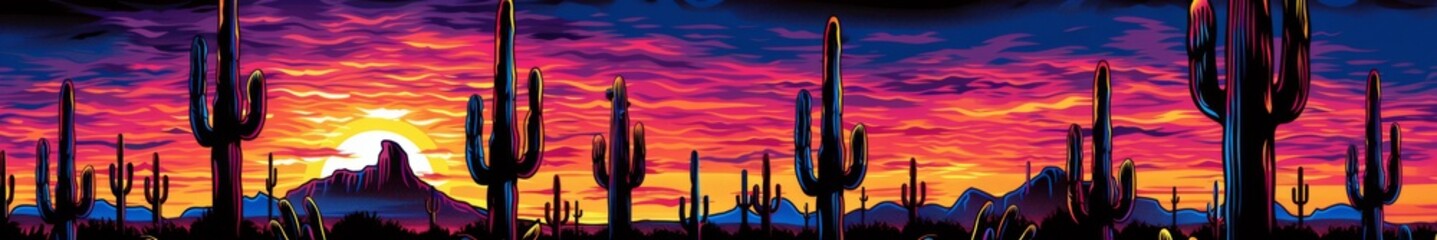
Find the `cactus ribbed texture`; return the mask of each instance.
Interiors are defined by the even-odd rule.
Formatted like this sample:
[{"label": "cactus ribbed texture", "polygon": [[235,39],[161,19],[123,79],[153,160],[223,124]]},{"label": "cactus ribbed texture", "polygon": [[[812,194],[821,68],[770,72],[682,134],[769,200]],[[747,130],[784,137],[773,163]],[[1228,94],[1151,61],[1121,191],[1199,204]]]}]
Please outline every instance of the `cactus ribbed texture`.
[{"label": "cactus ribbed texture", "polygon": [[0,202],[2,209],[0,209],[0,224],[4,224],[9,222],[10,212],[10,205],[15,201],[15,181],[14,175],[10,175],[4,167],[8,166],[7,161],[6,151],[0,151],[0,177],[8,178],[8,182],[0,182]]},{"label": "cactus ribbed texture", "polygon": [[[570,202],[562,201],[562,190],[561,179],[556,173],[553,177],[553,186],[552,190],[553,200],[552,202],[545,203],[544,208],[543,217],[544,223],[548,224],[555,239],[560,239],[561,233],[560,227],[567,223],[569,219],[571,208]],[[562,202],[562,208],[559,206]]]},{"label": "cactus ribbed texture", "polygon": [[162,223],[163,218],[162,213],[162,206],[168,200],[169,192],[169,180],[168,175],[161,176],[160,171],[159,153],[154,153],[152,165],[153,183],[150,176],[143,179],[143,189],[146,202],[151,205],[152,213],[152,223],[155,227],[159,227]]},{"label": "cactus ribbed texture", "polygon": [[1297,177],[1297,186],[1293,187],[1291,191],[1291,201],[1296,205],[1298,209],[1296,217],[1298,227],[1300,228],[1304,226],[1304,206],[1310,201],[1310,186],[1305,183],[1304,174],[1304,168],[1299,166]]},{"label": "cactus ribbed texture", "polygon": [[[608,191],[608,209],[609,239],[631,239],[630,234],[633,230],[632,225],[632,190],[642,185],[646,174],[646,147],[644,139],[644,129],[642,121],[634,125],[630,132],[628,93],[625,80],[617,76],[613,84],[606,94],[611,103],[610,135],[613,142],[610,146],[601,135],[596,135],[593,140],[593,175],[598,185]],[[612,156],[606,157],[606,153]]]},{"label": "cactus ribbed texture", "polygon": [[119,229],[126,229],[126,217],[127,195],[132,191],[134,166],[131,162],[128,164],[124,162],[124,147],[125,147],[123,134],[117,135],[116,152],[116,163],[110,164],[108,168],[109,178],[109,185],[111,192],[115,197],[116,205],[116,221]]},{"label": "cactus ribbed texture", "polygon": [[1019,208],[1014,205],[1008,206],[1000,217],[993,219],[986,214],[992,212],[994,207],[992,202],[985,202],[976,215],[970,240],[1027,240],[1036,238],[1037,229],[1036,225],[1030,224],[1023,228],[1023,230],[1018,236],[1005,236],[1004,234],[1009,232],[1008,225],[1013,223],[1015,218],[1018,214]]},{"label": "cactus ribbed texture", "polygon": [[1365,240],[1383,240],[1384,206],[1394,204],[1400,195],[1402,184],[1400,124],[1393,123],[1390,129],[1389,151],[1390,155],[1387,160],[1387,166],[1383,167],[1381,124],[1381,80],[1378,72],[1374,70],[1369,73],[1367,84],[1365,136],[1366,150],[1363,178],[1359,181],[1358,164],[1358,154],[1355,145],[1349,145],[1347,152],[1346,179],[1346,188],[1349,202],[1353,207],[1361,212],[1362,235]]},{"label": "cactus ribbed texture", "polygon": [[[702,240],[702,228],[708,221],[710,201],[708,195],[703,195],[703,200],[702,204],[703,212],[701,216],[699,212],[700,205],[699,198],[700,194],[699,157],[696,150],[691,152],[690,171],[691,197],[687,199],[681,196],[678,205],[678,221],[688,233],[691,239]],[[686,206],[692,207],[686,216],[685,210]]]},{"label": "cactus ribbed texture", "polygon": [[321,212],[319,208],[312,198],[306,197],[304,201],[304,206],[307,213],[307,222],[301,222],[297,213],[289,200],[282,200],[278,203],[281,214],[281,220],[270,220],[270,229],[276,236],[279,240],[325,240],[327,233]]},{"label": "cactus ribbed texture", "polygon": [[87,165],[80,176],[78,189],[74,174],[75,148],[74,107],[75,107],[73,83],[68,79],[63,82],[60,92],[59,113],[60,137],[57,155],[58,168],[56,169],[57,181],[52,195],[49,187],[50,173],[50,155],[48,139],[41,138],[36,148],[36,199],[40,216],[44,222],[53,225],[50,239],[65,240],[74,240],[76,235],[75,221],[87,217],[94,206],[95,201],[93,179],[94,169]]},{"label": "cactus ribbed texture", "polygon": [[[818,240],[844,240],[843,215],[845,211],[843,194],[845,190],[856,190],[862,183],[866,174],[868,148],[866,131],[863,124],[859,124],[853,129],[851,145],[846,147],[843,138],[843,87],[840,73],[841,43],[841,30],[839,19],[835,16],[829,18],[824,32],[823,53],[823,81],[822,85],[823,103],[821,140],[816,167],[811,147],[811,96],[806,89],[800,91],[796,100],[794,141],[795,149],[795,168],[797,181],[805,194],[816,198],[817,212],[820,216],[817,224]],[[851,155],[846,155],[845,149],[852,151]],[[844,162],[850,162],[850,166],[844,166]]]},{"label": "cactus ribbed texture", "polygon": [[1113,222],[1125,220],[1132,211],[1134,201],[1136,181],[1133,162],[1130,158],[1123,162],[1118,180],[1114,182],[1111,173],[1112,129],[1110,113],[1111,109],[1111,85],[1108,62],[1100,61],[1095,72],[1094,84],[1093,107],[1094,111],[1092,131],[1093,137],[1092,182],[1083,182],[1081,129],[1076,123],[1070,126],[1068,138],[1068,171],[1069,212],[1073,220],[1081,225],[1091,226],[1083,233],[1082,238],[1110,240],[1114,237]]},{"label": "cactus ribbed texture", "polygon": [[772,215],[778,211],[779,207],[779,203],[782,198],[782,191],[781,184],[775,185],[771,185],[771,160],[768,153],[764,153],[762,161],[761,184],[752,186],[753,190],[749,196],[752,203],[752,209],[760,219],[761,229],[762,235],[771,237],[772,231]]},{"label": "cactus ribbed texture", "polygon": [[900,206],[907,210],[908,222],[909,226],[916,224],[918,220],[918,211],[926,201],[926,181],[919,183],[917,180],[917,169],[916,158],[910,158],[909,179],[909,183],[906,183],[901,186],[901,197],[899,203]]},{"label": "cactus ribbed texture", "polygon": [[1309,51],[1310,33],[1307,0],[1283,0],[1283,5],[1287,10],[1283,15],[1281,63],[1274,81],[1273,27],[1269,1],[1232,1],[1228,3],[1227,39],[1225,48],[1226,86],[1222,88],[1218,82],[1216,43],[1216,14],[1208,0],[1196,0],[1190,5],[1187,50],[1190,65],[1189,86],[1192,100],[1201,113],[1223,126],[1223,156],[1226,206],[1223,210],[1226,223],[1225,234],[1228,240],[1269,239],[1275,223],[1273,204],[1275,200],[1275,131],[1279,125],[1291,122],[1301,115],[1307,102],[1310,78]]}]

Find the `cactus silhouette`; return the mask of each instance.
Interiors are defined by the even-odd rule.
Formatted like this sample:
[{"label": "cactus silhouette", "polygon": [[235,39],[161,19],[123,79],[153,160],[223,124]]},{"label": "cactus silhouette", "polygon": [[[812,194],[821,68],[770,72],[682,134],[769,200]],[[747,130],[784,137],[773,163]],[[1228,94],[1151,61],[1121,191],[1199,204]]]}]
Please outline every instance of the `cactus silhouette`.
[{"label": "cactus silhouette", "polygon": [[1028,184],[1032,179],[1032,169],[1031,171],[1032,166],[1031,161],[1027,161],[1026,163],[1025,174],[1025,179],[1024,184]]},{"label": "cactus silhouette", "polygon": [[489,217],[489,227],[496,239],[517,239],[517,196],[516,180],[531,178],[542,164],[544,137],[543,126],[542,75],[538,67],[530,70],[528,88],[529,112],[526,129],[527,146],[520,146],[520,134],[515,126],[515,81],[513,48],[514,34],[514,12],[512,0],[499,1],[495,38],[494,91],[493,134],[489,137],[488,164],[486,164],[482,138],[483,126],[483,103],[478,94],[469,97],[466,127],[466,158],[471,176],[477,184],[490,186],[487,189]]},{"label": "cactus silhouette", "polygon": [[918,210],[926,201],[926,180],[918,184],[916,170],[917,172],[916,158],[910,158],[909,179],[909,183],[906,183],[901,186],[901,198],[898,204],[907,210],[908,222],[909,225],[915,224],[918,220]]},{"label": "cactus silhouette", "polygon": [[1178,205],[1181,199],[1177,192],[1177,188],[1175,185],[1172,189],[1171,204],[1172,202],[1171,215],[1170,213],[1171,219],[1171,228],[1177,231],[1181,231],[1178,227],[1177,218],[1179,206]]},{"label": "cactus silhouette", "polygon": [[1401,225],[1397,233],[1397,238],[1400,240],[1413,240],[1414,238],[1412,235],[1412,231],[1408,225]]},{"label": "cactus silhouette", "polygon": [[159,171],[160,167],[159,157],[158,153],[153,153],[152,171],[154,184],[152,185],[151,177],[145,177],[143,180],[143,189],[146,202],[151,205],[153,226],[159,227],[163,219],[162,212],[162,205],[168,200],[169,192],[169,180],[168,175],[161,176]]},{"label": "cactus silhouette", "polygon": [[318,206],[311,197],[306,197],[304,204],[307,214],[307,223],[301,223],[299,217],[291,203],[287,200],[282,200],[278,203],[281,214],[281,220],[270,220],[270,228],[277,238],[283,240],[297,240],[301,239],[314,240],[323,240],[327,239],[327,232],[324,227],[323,217]]},{"label": "cactus silhouette", "polygon": [[810,218],[812,217],[812,213],[810,210],[809,204],[805,202],[803,209],[801,213],[804,219],[804,226],[802,230],[804,232],[810,231],[809,230],[809,226]]},{"label": "cactus silhouette", "polygon": [[277,170],[274,166],[273,154],[272,152],[268,154],[267,178],[265,184],[266,193],[270,196],[266,202],[267,208],[267,220],[274,220],[273,212],[275,199],[277,196],[275,193],[274,188],[277,184],[278,179],[277,174]]},{"label": "cactus silhouette", "polygon": [[36,199],[40,216],[44,222],[53,225],[50,239],[73,240],[76,234],[75,221],[87,217],[94,206],[95,199],[93,181],[94,169],[87,165],[81,174],[77,190],[74,173],[75,150],[74,105],[74,84],[68,79],[63,82],[60,92],[59,114],[60,122],[60,137],[57,155],[58,167],[56,171],[58,178],[52,195],[49,186],[50,174],[49,169],[49,145],[47,139],[41,137],[36,150]]},{"label": "cactus silhouette", "polygon": [[735,208],[740,211],[740,232],[747,232],[750,228],[748,214],[748,209],[752,208],[752,203],[755,202],[750,200],[748,189],[748,173],[746,169],[741,170],[741,175],[740,194],[735,196]]},{"label": "cactus silhouette", "polygon": [[576,199],[573,203],[573,211],[572,215],[573,219],[573,230],[576,235],[580,232],[579,225],[579,221],[584,214],[582,209],[580,207],[580,202]]},{"label": "cactus silhouette", "polygon": [[[709,196],[703,195],[703,214],[699,216],[699,197],[700,193],[699,166],[699,157],[696,150],[691,152],[690,169],[691,198],[687,199],[681,196],[678,204],[679,210],[678,212],[679,222],[688,233],[692,239],[702,239],[701,231],[704,225],[708,222],[709,210]],[[691,207],[690,212],[686,215],[685,211],[686,205]]]},{"label": "cactus silhouette", "polygon": [[115,197],[116,204],[116,221],[119,229],[126,229],[126,216],[127,196],[132,190],[134,168],[133,164],[126,164],[124,161],[124,142],[123,134],[117,135],[116,152],[116,163],[110,164],[108,168],[109,178],[109,185],[111,192]]},{"label": "cactus silhouette", "polygon": [[1093,137],[1092,182],[1083,182],[1081,129],[1076,123],[1070,126],[1068,138],[1068,177],[1069,211],[1073,220],[1081,225],[1087,224],[1088,228],[1083,238],[1111,240],[1114,232],[1113,223],[1124,220],[1131,213],[1135,195],[1135,183],[1134,162],[1130,159],[1125,160],[1121,166],[1120,176],[1116,183],[1111,176],[1111,145],[1112,129],[1110,113],[1111,109],[1110,103],[1111,99],[1109,68],[1107,61],[1100,61],[1095,72],[1093,104],[1094,111],[1092,133]]},{"label": "cactus silhouette", "polygon": [[6,152],[4,151],[0,151],[0,177],[4,177],[8,178],[8,182],[0,183],[0,202],[2,209],[0,209],[0,224],[5,224],[10,222],[9,218],[10,216],[10,205],[15,201],[15,181],[14,175],[10,175],[4,167],[8,166]]},{"label": "cactus silhouette", "polygon": [[[218,41],[219,51],[216,81],[216,94],[213,106],[213,117],[206,105],[206,66],[208,47],[202,37],[196,35],[191,46],[189,119],[194,137],[199,145],[211,148],[212,186],[212,207],[209,212],[211,218],[215,219],[216,235],[212,239],[230,239],[238,237],[241,218],[243,191],[241,175],[244,163],[241,142],[256,139],[264,128],[267,112],[266,85],[263,73],[257,69],[250,74],[247,87],[239,88],[240,27],[237,18],[237,0],[220,0]],[[248,105],[248,110],[242,113],[242,105]],[[244,96],[241,90],[248,91],[248,97]]]},{"label": "cactus silhouette", "polygon": [[860,215],[860,224],[866,224],[866,214],[867,210],[866,208],[867,204],[866,204],[870,197],[866,193],[866,187],[861,187],[860,190],[860,211],[859,209]]},{"label": "cactus silhouette", "polygon": [[[593,174],[598,185],[608,191],[608,209],[609,239],[629,239],[632,229],[632,190],[642,185],[646,174],[646,147],[644,139],[644,128],[642,122],[635,124],[631,133],[629,127],[629,104],[625,79],[617,76],[613,84],[606,94],[611,103],[610,135],[614,142],[606,147],[606,143],[602,135],[596,135],[593,140]],[[606,157],[606,152],[612,156]]]},{"label": "cactus silhouette", "polygon": [[431,187],[429,196],[425,200],[425,210],[427,214],[429,227],[432,229],[439,229],[437,222],[437,214],[439,210],[440,204],[440,195],[437,190]]},{"label": "cactus silhouette", "polygon": [[1366,118],[1365,129],[1366,156],[1363,177],[1359,183],[1357,150],[1355,145],[1349,145],[1347,152],[1346,179],[1346,187],[1349,203],[1356,209],[1361,211],[1363,239],[1372,240],[1383,240],[1384,206],[1394,204],[1399,196],[1402,185],[1400,124],[1393,123],[1390,129],[1390,152],[1385,169],[1382,163],[1381,106],[1381,82],[1379,73],[1374,70],[1369,73],[1367,84]]},{"label": "cactus silhouette", "polygon": [[[811,148],[811,134],[810,93],[806,90],[801,90],[796,100],[796,118],[794,135],[795,153],[795,168],[797,181],[805,194],[816,197],[817,212],[820,216],[817,225],[819,239],[834,240],[844,240],[843,215],[845,211],[843,194],[844,190],[855,190],[862,184],[867,169],[867,139],[865,127],[859,123],[853,131],[851,145],[847,149],[852,151],[851,156],[845,156],[842,127],[843,111],[842,80],[840,74],[841,38],[839,19],[835,16],[829,18],[825,29],[824,40],[823,64],[824,68],[822,88],[823,98],[822,137],[818,155],[818,166],[815,167]],[[846,161],[852,162],[849,167],[843,166]],[[814,174],[815,168],[819,173]]]},{"label": "cactus silhouette", "polygon": [[[552,188],[553,202],[545,203],[543,217],[544,222],[547,223],[556,239],[560,239],[561,234],[560,227],[569,221],[570,212],[571,210],[569,202],[561,201],[562,193],[561,179],[556,173],[553,177],[553,186]],[[562,212],[560,207],[560,205],[562,202]],[[551,212],[551,204],[553,204]]]},{"label": "cactus silhouette", "polygon": [[1291,193],[1292,203],[1297,204],[1298,211],[1296,216],[1299,229],[1304,226],[1304,206],[1310,201],[1310,186],[1304,182],[1304,168],[1299,166],[1297,177],[1297,186],[1293,187]]},{"label": "cactus silhouette", "polygon": [[777,212],[779,208],[779,203],[782,198],[782,191],[781,184],[777,185],[771,185],[771,160],[768,153],[765,153],[762,160],[761,185],[754,185],[750,200],[752,203],[752,209],[760,219],[761,229],[760,229],[764,236],[769,237],[772,233],[772,214]]},{"label": "cactus silhouette", "polygon": [[970,239],[975,240],[1006,240],[1010,239],[1017,240],[1027,240],[1036,238],[1037,229],[1036,225],[1030,224],[1023,228],[1023,230],[1018,236],[1005,236],[1004,233],[1010,233],[1008,227],[1014,220],[1013,218],[1018,215],[1019,208],[1014,205],[1008,206],[999,218],[993,219],[985,214],[993,211],[993,202],[985,202],[976,215],[972,235]]},{"label": "cactus silhouette", "polygon": [[1213,181],[1212,198],[1211,202],[1206,205],[1206,217],[1209,225],[1210,225],[1213,234],[1212,239],[1220,239],[1223,225],[1222,222],[1221,209],[1219,194],[1218,181]]},{"label": "cactus silhouette", "polygon": [[1282,62],[1275,82],[1273,78],[1272,19],[1268,1],[1230,1],[1227,22],[1226,70],[1225,87],[1219,87],[1217,74],[1216,33],[1216,14],[1208,0],[1196,0],[1190,5],[1187,50],[1190,67],[1189,86],[1192,99],[1199,111],[1223,127],[1223,158],[1227,208],[1223,208],[1228,240],[1256,239],[1268,239],[1274,225],[1275,163],[1275,131],[1278,126],[1296,120],[1305,108],[1309,86],[1309,26],[1307,0],[1283,0],[1288,11],[1283,13]]}]

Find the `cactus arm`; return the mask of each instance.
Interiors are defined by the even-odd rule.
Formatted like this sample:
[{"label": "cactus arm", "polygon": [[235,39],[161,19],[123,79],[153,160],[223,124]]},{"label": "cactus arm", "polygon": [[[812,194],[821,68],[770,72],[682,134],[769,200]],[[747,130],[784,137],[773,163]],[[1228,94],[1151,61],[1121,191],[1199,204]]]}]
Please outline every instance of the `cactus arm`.
[{"label": "cactus arm", "polygon": [[704,213],[701,219],[701,222],[707,223],[708,222],[708,218],[710,214],[710,200],[708,195],[704,195],[704,207],[703,213]]},{"label": "cactus arm", "polygon": [[859,187],[865,178],[866,174],[868,155],[868,149],[866,129],[862,123],[855,127],[852,137],[850,149],[852,152],[850,166],[844,176],[844,188],[851,190]]},{"label": "cactus arm", "polygon": [[167,202],[170,191],[169,190],[170,181],[169,180],[168,175],[164,175],[166,176],[162,176],[162,181],[161,188],[165,190],[159,192],[161,196],[159,199],[157,205]]},{"label": "cactus arm", "polygon": [[819,194],[817,187],[819,183],[812,172],[814,168],[812,161],[811,144],[811,97],[808,90],[800,90],[796,100],[794,137],[795,151],[795,170],[797,180],[802,191],[807,194]]},{"label": "cactus arm", "polygon": [[251,72],[246,90],[249,96],[247,103],[249,107],[248,113],[240,123],[240,138],[244,140],[252,140],[258,137],[262,131],[267,118],[267,95],[265,77],[261,70],[257,69]]},{"label": "cactus arm", "polygon": [[[42,137],[37,145],[36,156],[36,168],[35,172],[36,188],[36,203],[43,221],[49,223],[54,222],[59,219],[59,215],[52,204],[51,192],[48,184],[50,179],[49,170],[49,152],[48,141]],[[64,203],[55,203],[59,205]]]},{"label": "cactus arm", "polygon": [[86,166],[82,173],[81,180],[80,199],[75,203],[74,216],[78,218],[83,218],[88,216],[94,205],[95,199],[94,188],[94,170],[91,166]]},{"label": "cactus arm", "polygon": [[782,199],[782,191],[781,184],[775,184],[775,193],[773,198],[769,200],[765,211],[768,211],[770,214],[775,213],[779,210],[779,206]]},{"label": "cactus arm", "polygon": [[1190,8],[1189,17],[1187,50],[1189,58],[1190,71],[1189,76],[1189,89],[1195,105],[1206,117],[1218,122],[1222,122],[1225,114],[1226,93],[1219,85],[1217,77],[1215,44],[1217,33],[1212,30],[1216,28],[1214,10],[1207,0],[1194,0]]},{"label": "cactus arm", "polygon": [[492,172],[485,162],[486,159],[482,137],[484,121],[482,114],[483,108],[482,98],[476,94],[470,96],[468,102],[465,129],[466,137],[465,135],[466,146],[465,151],[466,163],[468,163],[470,174],[475,182],[482,185],[491,182],[492,178]]},{"label": "cactus arm", "polygon": [[1363,198],[1360,186],[1358,171],[1358,160],[1355,145],[1349,144],[1347,152],[1346,177],[1346,185],[1347,195],[1351,204],[1355,206],[1365,205],[1365,199]]},{"label": "cactus arm", "polygon": [[1135,165],[1132,159],[1125,159],[1120,168],[1120,174],[1119,181],[1121,184],[1118,198],[1114,208],[1117,214],[1114,220],[1119,221],[1126,220],[1132,211],[1136,194],[1136,184]]},{"label": "cactus arm", "polygon": [[1070,215],[1076,221],[1087,218],[1087,197],[1086,199],[1087,190],[1083,187],[1082,146],[1081,130],[1077,124],[1071,124],[1067,138],[1068,146],[1067,171],[1068,177],[1068,191],[1069,197],[1068,202]]},{"label": "cactus arm", "polygon": [[631,131],[632,143],[631,157],[632,161],[630,165],[631,169],[629,173],[629,183],[630,189],[635,189],[641,186],[645,179],[647,170],[646,163],[647,163],[645,133],[645,128],[643,122],[637,122]]},{"label": "cactus arm", "polygon": [[685,227],[690,224],[689,217],[687,217],[686,211],[688,203],[686,197],[681,196],[678,200],[678,213],[679,221],[681,225],[685,225]]},{"label": "cactus arm", "polygon": [[1288,123],[1298,118],[1305,108],[1308,97],[1310,78],[1309,51],[1310,45],[1310,30],[1307,0],[1285,0],[1285,7],[1289,8],[1283,14],[1282,65],[1278,75],[1278,80],[1272,90],[1271,96],[1272,112],[1277,123]]},{"label": "cactus arm", "polygon": [[1387,172],[1390,176],[1386,177],[1388,181],[1386,186],[1384,199],[1385,204],[1394,204],[1400,195],[1402,183],[1401,152],[1400,147],[1401,141],[1400,128],[1399,124],[1394,123],[1390,130],[1390,134],[1391,138],[1390,143],[1390,154]]},{"label": "cactus arm", "polygon": [[[298,217],[290,201],[286,199],[287,200],[282,200],[277,204],[281,214],[281,219],[284,220],[283,224],[277,220],[272,221],[272,227],[278,227],[282,230],[276,232],[285,235],[292,235],[295,237],[299,237],[300,230]],[[289,240],[293,238],[285,238]]]},{"label": "cactus arm", "polygon": [[530,72],[528,89],[529,105],[529,115],[526,120],[527,122],[527,145],[522,158],[519,163],[518,174],[518,178],[528,178],[535,174],[543,161],[544,142],[543,113],[543,95],[542,74],[539,68],[533,68]]},{"label": "cactus arm", "polygon": [[606,167],[605,160],[606,156],[605,155],[607,150],[605,140],[601,134],[597,134],[593,137],[592,146],[592,170],[595,180],[599,187],[606,189],[610,188],[609,183],[610,175],[605,167]]},{"label": "cactus arm", "polygon": [[207,45],[201,36],[195,36],[192,42],[191,53],[189,89],[190,95],[189,108],[189,118],[193,134],[198,144],[204,147],[211,147],[214,140],[212,139],[215,135],[212,128],[209,124],[210,116],[207,104],[206,87],[207,82],[206,75],[206,71]]},{"label": "cactus arm", "polygon": [[922,181],[924,182],[920,182],[920,192],[918,201],[916,202],[919,207],[925,203],[926,203],[926,181]]}]

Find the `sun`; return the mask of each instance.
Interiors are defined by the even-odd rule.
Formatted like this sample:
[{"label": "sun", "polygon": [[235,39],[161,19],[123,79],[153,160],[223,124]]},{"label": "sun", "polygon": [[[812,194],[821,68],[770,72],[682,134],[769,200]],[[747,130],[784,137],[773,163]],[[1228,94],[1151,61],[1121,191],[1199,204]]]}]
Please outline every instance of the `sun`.
[{"label": "sun", "polygon": [[325,142],[325,147],[331,147],[338,151],[337,155],[326,158],[319,164],[312,164],[306,169],[310,176],[325,177],[340,169],[357,170],[376,164],[380,149],[379,144],[385,140],[394,141],[407,151],[411,169],[419,175],[446,171],[447,167],[442,164],[434,164],[423,152],[437,147],[433,140],[422,130],[412,124],[402,120],[402,116],[409,112],[405,110],[395,110],[381,109],[379,110],[364,110],[368,116],[351,121],[333,130],[338,135]]}]

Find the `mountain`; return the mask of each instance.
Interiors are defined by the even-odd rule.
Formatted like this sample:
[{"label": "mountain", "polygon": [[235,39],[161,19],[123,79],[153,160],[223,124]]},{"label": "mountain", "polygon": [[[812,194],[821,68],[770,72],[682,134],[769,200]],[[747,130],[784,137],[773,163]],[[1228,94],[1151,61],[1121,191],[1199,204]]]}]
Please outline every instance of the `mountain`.
[{"label": "mountain", "polygon": [[312,197],[327,218],[337,218],[349,213],[360,212],[374,212],[381,218],[398,221],[404,225],[412,227],[427,226],[428,214],[424,208],[426,200],[432,195],[438,198],[440,207],[435,220],[442,226],[453,228],[487,218],[487,214],[465,202],[454,199],[442,192],[431,192],[434,188],[414,175],[410,167],[406,152],[397,143],[387,140],[380,143],[381,150],[376,165],[372,165],[356,171],[350,170],[337,170],[327,177],[311,180],[287,192],[286,198],[298,201],[307,197]]}]

